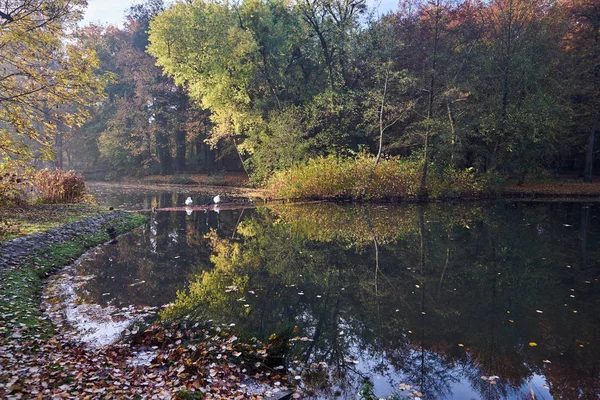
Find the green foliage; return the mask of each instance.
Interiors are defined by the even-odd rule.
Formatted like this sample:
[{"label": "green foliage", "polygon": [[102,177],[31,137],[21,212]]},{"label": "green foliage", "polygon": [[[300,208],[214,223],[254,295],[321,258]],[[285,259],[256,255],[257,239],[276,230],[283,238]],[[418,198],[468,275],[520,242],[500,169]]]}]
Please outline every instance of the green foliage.
[{"label": "green foliage", "polygon": [[[375,157],[362,153],[354,157],[329,156],[312,159],[287,171],[275,173],[267,184],[274,197],[293,199],[319,199],[388,200],[415,199],[419,198],[422,163],[419,159],[405,159],[394,157],[383,158],[374,170]],[[448,167],[440,174],[431,177],[427,187],[429,197],[433,199],[440,198],[469,197],[486,197],[494,189],[491,177],[479,177],[472,168],[461,171],[452,169]]]},{"label": "green foliage", "polygon": [[92,200],[86,194],[87,191],[83,177],[73,171],[65,171],[58,169],[51,170],[47,169],[43,169],[38,171],[32,175],[32,181],[39,194],[38,202],[47,204],[76,203],[83,202]]},{"label": "green foliage", "polygon": [[[254,184],[264,184],[275,172],[297,167],[311,158],[350,154],[364,148],[367,152],[411,159],[423,158],[421,177],[426,184],[430,162],[432,175],[449,175],[440,181],[458,180],[459,188],[450,190],[433,181],[427,188],[437,196],[470,195],[481,190],[457,172],[473,167],[480,173],[491,171],[521,179],[545,169],[579,165],[578,156],[588,141],[587,171],[594,156],[592,134],[598,121],[596,62],[594,27],[599,17],[588,2],[553,2],[524,0],[479,2],[416,1],[388,16],[366,15],[365,1],[323,0],[245,0],[238,3],[191,1],[164,6],[160,0],[150,0],[129,10],[130,24],[121,30],[89,27],[80,40],[98,53],[102,69],[101,78],[113,77],[107,88],[108,101],[94,110],[98,118],[81,129],[94,143],[85,154],[108,167],[108,177],[186,171],[186,159],[204,171],[244,166]],[[398,197],[392,194],[372,193],[371,198]],[[410,194],[414,189],[409,185],[402,190]],[[74,140],[79,148],[86,141]],[[457,171],[444,171],[447,164]]]}]

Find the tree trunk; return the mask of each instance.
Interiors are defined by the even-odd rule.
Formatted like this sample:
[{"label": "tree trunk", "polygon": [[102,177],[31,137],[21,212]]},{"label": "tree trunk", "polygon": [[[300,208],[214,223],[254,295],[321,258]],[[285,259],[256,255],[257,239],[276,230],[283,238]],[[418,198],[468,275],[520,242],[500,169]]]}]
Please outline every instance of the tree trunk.
[{"label": "tree trunk", "polygon": [[156,153],[158,157],[160,166],[160,175],[166,175],[171,173],[172,159],[167,131],[167,121],[165,116],[158,113],[156,113],[155,118]]},{"label": "tree trunk", "polygon": [[56,168],[63,169],[64,164],[63,161],[63,136],[61,133],[57,133],[55,137],[56,157],[55,166]]},{"label": "tree trunk", "polygon": [[175,168],[178,173],[185,172],[186,168],[186,131],[181,129],[176,132],[175,139],[176,152],[175,163]]},{"label": "tree trunk", "polygon": [[456,138],[455,121],[453,111],[451,105],[450,99],[447,99],[447,110],[451,132],[451,147],[450,164],[453,168],[455,165],[455,152]]},{"label": "tree trunk", "polygon": [[597,128],[598,119],[599,118],[595,117],[587,142],[586,155],[584,173],[584,182],[592,182],[593,169],[594,155],[595,139]]},{"label": "tree trunk", "polygon": [[436,10],[434,30],[434,38],[432,60],[428,98],[427,123],[425,134],[423,150],[423,166],[419,192],[421,197],[425,197],[427,192],[427,187],[428,161],[429,145],[431,126],[431,120],[433,117],[433,108],[437,58],[439,35],[439,26],[441,15],[440,1],[436,1]]}]

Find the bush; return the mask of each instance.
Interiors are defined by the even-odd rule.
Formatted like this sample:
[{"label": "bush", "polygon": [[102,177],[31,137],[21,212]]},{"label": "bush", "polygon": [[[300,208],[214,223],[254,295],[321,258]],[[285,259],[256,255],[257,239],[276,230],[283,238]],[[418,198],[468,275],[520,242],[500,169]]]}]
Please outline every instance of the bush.
[{"label": "bush", "polygon": [[[421,186],[422,160],[388,157],[381,159],[376,169],[373,171],[375,156],[360,154],[355,157],[343,157],[337,156],[319,157],[285,171],[275,173],[267,185],[274,197],[292,199],[388,200],[388,201],[419,198]],[[486,175],[479,177],[473,169],[459,170],[447,168],[438,174],[433,173],[435,166],[431,165],[432,172],[429,176],[426,193],[429,199],[471,197],[485,197],[492,194],[492,179]]]},{"label": "bush", "polygon": [[24,203],[24,188],[27,184],[27,180],[18,173],[9,171],[4,171],[0,169],[0,206],[15,205]]},{"label": "bush", "polygon": [[86,195],[87,191],[83,177],[73,171],[65,171],[58,169],[51,170],[43,169],[33,174],[33,183],[38,193],[38,202],[48,204],[71,203],[78,203],[90,201],[90,196]]}]

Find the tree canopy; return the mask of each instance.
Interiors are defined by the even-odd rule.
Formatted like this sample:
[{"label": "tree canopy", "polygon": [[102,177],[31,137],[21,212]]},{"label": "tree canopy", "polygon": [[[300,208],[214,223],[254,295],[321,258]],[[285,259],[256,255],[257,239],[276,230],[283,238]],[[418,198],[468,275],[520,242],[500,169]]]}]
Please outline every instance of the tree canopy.
[{"label": "tree canopy", "polygon": [[93,72],[99,63],[94,52],[81,47],[73,38],[74,27],[81,14],[86,1],[29,1],[6,0],[0,3],[3,12],[0,19],[0,154],[4,164],[34,158],[50,158],[53,135],[63,126],[70,127],[81,125],[87,114],[87,107],[103,95],[104,81]]}]

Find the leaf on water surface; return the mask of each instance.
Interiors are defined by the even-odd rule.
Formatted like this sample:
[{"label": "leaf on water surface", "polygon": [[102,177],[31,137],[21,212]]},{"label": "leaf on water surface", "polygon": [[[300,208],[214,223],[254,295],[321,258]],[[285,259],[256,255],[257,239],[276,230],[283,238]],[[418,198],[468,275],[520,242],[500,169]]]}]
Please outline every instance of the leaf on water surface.
[{"label": "leaf on water surface", "polygon": [[529,342],[529,346],[532,347],[536,347],[537,345],[537,343],[535,342]]}]

